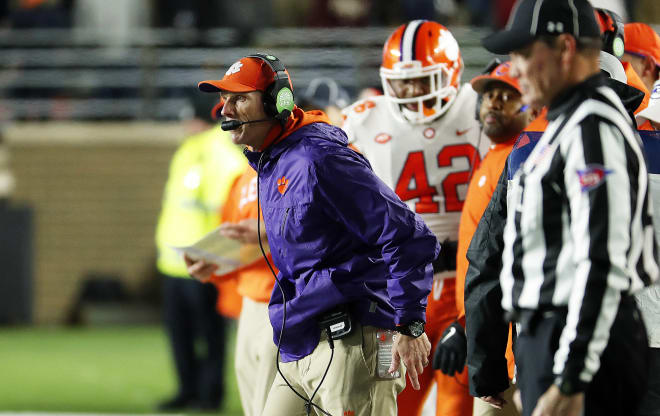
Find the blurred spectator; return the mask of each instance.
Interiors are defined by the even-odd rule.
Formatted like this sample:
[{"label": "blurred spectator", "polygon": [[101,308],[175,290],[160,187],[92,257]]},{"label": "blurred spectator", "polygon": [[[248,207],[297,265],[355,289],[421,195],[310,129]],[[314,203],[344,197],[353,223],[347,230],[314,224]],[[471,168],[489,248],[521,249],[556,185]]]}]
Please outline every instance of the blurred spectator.
[{"label": "blurred spectator", "polygon": [[358,26],[366,26],[370,20],[370,15],[372,0],[315,0],[306,19],[306,25],[314,27]]},{"label": "blurred spectator", "polygon": [[151,11],[150,2],[129,0],[79,0],[74,3],[74,26],[79,29],[85,29],[83,41],[89,41],[89,34],[95,35],[102,44],[120,48],[128,45],[134,40],[135,30],[142,28],[149,27],[151,23]]},{"label": "blurred spectator", "polygon": [[178,29],[205,29],[218,26],[220,11],[220,0],[155,0],[154,17],[157,26],[162,27],[172,27]]},{"label": "blurred spectator", "polygon": [[8,0],[3,8],[8,9],[10,26],[17,29],[40,28],[62,28],[70,26],[70,15],[71,1],[59,0]]},{"label": "blurred spectator", "polygon": [[[492,12],[494,13],[494,20],[492,23],[497,30],[505,27],[512,9],[517,0],[495,0],[493,8],[489,8],[489,2],[485,0],[466,0],[471,13],[482,13],[486,14]],[[629,12],[634,7],[635,0],[589,0],[594,8],[600,8],[610,10],[614,12],[622,18],[624,22],[628,20]],[[471,24],[478,24],[474,19]],[[650,0],[653,2],[658,2],[655,0]]]},{"label": "blurred spectator", "polygon": [[[493,11],[491,7],[491,0],[467,0],[466,3],[468,9],[470,13],[470,25],[483,27],[486,26],[491,26],[493,17]],[[501,4],[501,1],[496,2]],[[500,6],[499,4],[496,6]]]},{"label": "blurred spectator", "polygon": [[437,21],[445,25],[450,23],[454,20],[454,16],[458,14],[458,5],[456,0],[435,0],[434,3],[437,15]]},{"label": "blurred spectator", "polygon": [[0,132],[0,201],[4,204],[10,197],[15,187],[15,180],[9,164],[9,149],[1,130]]},{"label": "blurred spectator", "polygon": [[303,25],[311,7],[310,2],[302,2],[298,0],[271,0],[274,16],[274,25],[282,27],[298,27]]},{"label": "blurred spectator", "polygon": [[634,9],[633,17],[634,15],[636,21],[650,23],[660,23],[660,3],[656,0],[637,0]]},{"label": "blurred spectator", "polygon": [[171,344],[178,381],[178,391],[176,395],[159,406],[160,410],[167,411],[190,409],[217,409],[223,397],[224,353],[224,321],[215,311],[217,294],[216,288],[211,283],[201,283],[189,277],[183,258],[172,248],[191,245],[219,224],[220,219],[218,213],[225,200],[234,181],[244,170],[247,162],[238,148],[232,144],[229,136],[218,128],[211,128],[210,112],[213,104],[198,93],[192,103],[194,118],[187,124],[192,133],[181,145],[172,159],[156,233],[158,252],[157,268],[164,277],[163,288],[164,324]]},{"label": "blurred spectator", "polygon": [[324,111],[329,118],[332,124],[339,126],[342,124],[343,117],[340,111],[351,102],[350,96],[345,89],[340,86],[333,80],[329,78],[315,78],[310,83],[298,103],[299,107],[306,111],[318,109]]},{"label": "blurred spectator", "polygon": [[[259,21],[261,26],[269,27],[273,25],[273,6],[269,0],[245,0],[238,2],[231,0],[156,0],[156,21],[158,26],[165,27],[173,27],[179,29],[208,29],[227,25],[247,31],[255,21]],[[288,10],[282,10],[285,18]],[[294,4],[288,6],[295,8]]]},{"label": "blurred spectator", "polygon": [[[243,0],[239,1],[231,0],[220,0],[218,20],[222,22],[222,26],[229,26],[234,27],[246,33],[246,35],[255,28],[255,22],[259,22],[259,27],[272,27],[274,22],[271,1],[269,0]],[[244,43],[250,40],[245,39]]]},{"label": "blurred spectator", "polygon": [[505,27],[514,4],[515,4],[516,0],[496,0],[495,4],[492,10],[494,14],[494,19],[493,23],[494,29],[501,29]]},{"label": "blurred spectator", "polygon": [[595,8],[600,8],[610,10],[620,16],[624,22],[629,21],[629,15],[626,6],[626,1],[622,0],[590,0],[591,5]]},{"label": "blurred spectator", "polygon": [[428,0],[405,0],[400,2],[401,3],[403,15],[400,19],[406,21],[421,19],[432,20],[435,18],[436,10],[436,4],[441,2],[440,1]]}]

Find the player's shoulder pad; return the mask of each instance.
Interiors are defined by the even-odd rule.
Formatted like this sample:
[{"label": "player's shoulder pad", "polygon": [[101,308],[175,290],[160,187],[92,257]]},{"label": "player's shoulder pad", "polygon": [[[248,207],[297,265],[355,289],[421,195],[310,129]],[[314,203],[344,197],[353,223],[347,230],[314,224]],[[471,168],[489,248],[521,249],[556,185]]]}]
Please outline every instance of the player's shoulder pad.
[{"label": "player's shoulder pad", "polygon": [[459,88],[457,95],[457,100],[472,102],[476,102],[478,97],[478,93],[474,90],[470,83],[463,83]]},{"label": "player's shoulder pad", "polygon": [[376,97],[371,97],[360,100],[345,108],[342,111],[345,124],[349,120],[359,122],[367,118],[373,112],[375,108],[380,108],[380,111],[383,111],[389,103],[387,101],[387,97],[383,96],[374,96]]}]

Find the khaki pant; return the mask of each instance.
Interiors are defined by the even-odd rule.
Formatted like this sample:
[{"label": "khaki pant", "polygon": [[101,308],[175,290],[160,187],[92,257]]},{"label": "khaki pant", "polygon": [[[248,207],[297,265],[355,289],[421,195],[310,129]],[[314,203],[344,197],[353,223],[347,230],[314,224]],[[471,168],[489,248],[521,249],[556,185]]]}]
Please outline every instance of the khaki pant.
[{"label": "khaki pant", "polygon": [[[363,327],[358,324],[347,338],[334,341],[334,356],[326,378],[314,399],[314,403],[333,416],[397,416],[396,396],[405,386],[405,370],[397,379],[385,379],[377,377],[377,328],[367,326]],[[319,344],[311,354],[298,361],[280,364],[280,368],[291,385],[305,397],[309,398],[317,388],[330,359],[331,351],[326,338],[322,336]],[[304,401],[295,395],[287,386],[278,373],[269,393],[263,416],[305,416]],[[314,409],[317,415],[323,415],[318,409]]]},{"label": "khaki pant", "polygon": [[272,337],[272,328],[270,324],[268,313],[268,302],[257,302],[248,298],[244,297],[238,324],[237,337],[235,353],[235,368],[239,392],[244,415],[249,416],[260,416],[269,391],[276,373],[276,355],[277,349]]},{"label": "khaki pant", "polygon": [[507,403],[504,405],[503,409],[498,409],[477,398],[474,401],[473,416],[520,416],[520,413],[516,409],[513,399],[513,395],[517,388],[512,384],[508,389],[504,391],[503,396]]}]

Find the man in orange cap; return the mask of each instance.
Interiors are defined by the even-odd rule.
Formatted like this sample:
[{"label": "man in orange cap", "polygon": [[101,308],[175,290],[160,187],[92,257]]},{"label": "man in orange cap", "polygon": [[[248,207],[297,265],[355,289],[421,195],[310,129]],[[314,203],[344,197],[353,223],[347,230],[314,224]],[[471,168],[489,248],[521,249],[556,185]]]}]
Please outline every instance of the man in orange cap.
[{"label": "man in orange cap", "polygon": [[[231,131],[233,143],[250,146],[244,153],[257,175],[256,198],[262,213],[274,265],[278,268],[277,287],[271,294],[268,312],[280,358],[279,367],[264,407],[262,416],[316,414],[396,416],[397,411],[396,396],[405,386],[405,373],[415,389],[419,389],[419,377],[427,364],[431,346],[424,329],[426,302],[433,280],[432,262],[441,250],[436,238],[419,216],[415,215],[373,171],[365,158],[348,147],[347,135],[337,127],[330,125],[327,116],[319,111],[305,112],[294,105],[291,81],[282,63],[271,55],[254,54],[243,58],[233,64],[221,80],[204,81],[198,85],[202,91],[220,93],[224,100],[222,128]],[[189,273],[201,280],[209,279],[218,266],[208,262],[186,258]],[[393,338],[393,330],[400,332]]]},{"label": "man in orange cap", "polygon": [[[456,270],[456,299],[459,315],[457,321],[444,333],[437,346],[432,365],[448,375],[463,371],[467,350],[465,329],[461,322],[465,322],[465,308],[463,292],[468,264],[466,253],[474,232],[483,213],[489,202],[512,147],[519,135],[532,119],[535,113],[522,104],[519,82],[509,75],[510,63],[495,61],[482,74],[471,80],[472,87],[479,95],[479,102],[476,115],[482,127],[483,132],[492,142],[489,151],[471,178],[461,216],[459,228]],[[473,415],[478,416],[498,414],[503,415],[518,415],[512,402],[503,400],[498,390],[488,397],[489,402],[504,409],[498,410],[481,400],[475,400]],[[509,350],[511,366],[513,370],[513,357]],[[481,395],[486,393],[470,392]],[[508,398],[512,392],[507,391]]]},{"label": "man in orange cap", "polygon": [[660,73],[660,36],[649,26],[643,23],[629,23],[624,26],[625,36],[625,52],[621,61],[629,62],[644,83],[647,90],[652,91],[654,82],[659,79]]}]

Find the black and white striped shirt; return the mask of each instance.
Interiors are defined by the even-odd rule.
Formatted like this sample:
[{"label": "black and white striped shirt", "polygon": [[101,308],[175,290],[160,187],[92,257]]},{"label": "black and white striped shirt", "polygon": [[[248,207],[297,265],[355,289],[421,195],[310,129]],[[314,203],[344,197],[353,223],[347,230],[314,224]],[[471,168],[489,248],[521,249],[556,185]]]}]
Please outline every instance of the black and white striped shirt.
[{"label": "black and white striped shirt", "polygon": [[599,367],[600,357],[608,341],[610,328],[616,315],[621,297],[633,293],[659,278],[657,247],[654,239],[651,208],[648,192],[648,174],[639,139],[621,102],[613,90],[605,86],[600,75],[595,75],[576,87],[553,104],[548,113],[550,123],[541,139],[514,177],[508,192],[508,210],[504,236],[503,268],[500,277],[503,296],[502,305],[505,310],[550,310],[560,307],[568,307],[568,313],[554,362],[553,373],[561,375],[565,368],[578,369],[581,382],[589,383]]}]

